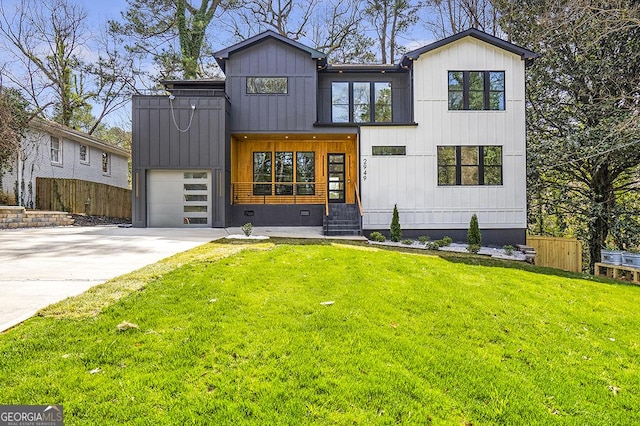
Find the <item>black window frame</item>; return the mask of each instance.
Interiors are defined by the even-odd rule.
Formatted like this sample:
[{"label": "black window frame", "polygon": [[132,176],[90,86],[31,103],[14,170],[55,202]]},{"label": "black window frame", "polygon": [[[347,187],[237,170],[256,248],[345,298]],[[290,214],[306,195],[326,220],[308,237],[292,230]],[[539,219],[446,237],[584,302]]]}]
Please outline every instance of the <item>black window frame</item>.
[{"label": "black window frame", "polygon": [[[461,145],[457,146],[437,146],[437,178],[438,186],[504,186],[504,176],[503,172],[504,162],[504,153],[503,146],[499,145],[485,145],[481,146],[469,145]],[[463,163],[463,148],[477,148],[477,164]],[[499,164],[487,164],[485,160],[489,157],[484,153],[489,149],[496,149],[500,148],[500,160]],[[454,164],[443,163],[441,156],[441,149],[451,149],[452,147],[455,151],[454,158]],[[470,170],[474,167],[477,171],[477,182],[471,183],[464,183],[463,170]],[[453,168],[455,175],[455,183],[440,183],[443,181],[441,173]],[[499,169],[499,183],[487,183],[488,172]],[[494,174],[494,177],[498,175]]]},{"label": "black window frame", "polygon": [[402,145],[391,145],[379,146],[375,145],[377,146],[372,146],[372,156],[406,156],[406,146]]},{"label": "black window frame", "polygon": [[[247,95],[285,95],[289,94],[288,90],[288,86],[289,78],[285,76],[247,76],[245,82],[245,90]],[[270,79],[275,80],[284,80],[285,86],[284,91],[257,91],[250,90],[250,86],[254,89],[256,88],[255,83],[254,85],[250,85],[250,80],[257,80],[262,79],[266,80]]]},{"label": "black window frame", "polygon": [[[363,80],[353,81],[335,80],[331,82],[331,123],[369,124],[374,123],[393,123],[393,82],[390,80]],[[334,84],[348,85],[348,121],[336,121],[334,114],[334,106],[344,107],[346,103],[335,103],[334,90]],[[355,104],[354,85],[359,84],[368,84],[368,120],[362,120],[356,119],[356,114],[357,110],[356,105],[360,106],[366,104]],[[378,116],[377,111],[378,100],[376,88],[378,84],[387,84],[390,91],[389,101],[381,105],[390,110],[388,121]]]},{"label": "black window frame", "polygon": [[[253,195],[255,196],[272,195],[273,175],[273,153],[270,151],[254,151],[252,156],[253,186]],[[260,169],[256,169],[256,155],[265,154],[265,160],[261,162],[264,167]],[[257,176],[267,176],[268,173],[269,181],[263,180],[257,180]],[[268,166],[268,172],[263,168]]]},{"label": "black window frame", "polygon": [[[315,159],[316,161],[315,151],[253,151],[252,155],[253,167],[253,196],[312,196],[316,194],[315,176],[316,170]],[[312,176],[304,177],[304,170],[299,168],[299,156],[309,156],[311,160],[309,169]],[[261,155],[265,155],[264,166],[264,172],[256,174],[256,159]],[[282,160],[289,157],[292,163],[283,164]],[[270,181],[264,180],[255,180],[259,175],[265,180],[268,176]],[[280,168],[291,166],[290,170],[277,170]]]},{"label": "black window frame", "polygon": [[[447,103],[449,111],[506,111],[506,75],[505,71],[500,71],[464,70],[450,70],[447,74],[447,78],[448,94]],[[471,73],[482,73],[483,79],[483,87],[482,94],[483,102],[482,108],[471,108]],[[462,73],[462,90],[458,89],[452,89],[451,80],[452,73]],[[491,74],[502,74],[502,89],[497,90],[492,87]],[[452,108],[452,94],[458,94],[462,93],[462,108]],[[492,94],[502,94],[502,108],[492,108]]]}]

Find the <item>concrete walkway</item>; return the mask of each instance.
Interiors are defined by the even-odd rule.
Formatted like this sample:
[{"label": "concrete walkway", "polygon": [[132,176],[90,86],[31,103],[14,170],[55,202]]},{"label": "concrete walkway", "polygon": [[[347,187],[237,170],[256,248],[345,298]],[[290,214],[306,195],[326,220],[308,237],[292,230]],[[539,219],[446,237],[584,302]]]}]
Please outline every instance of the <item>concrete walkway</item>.
[{"label": "concrete walkway", "polygon": [[[165,258],[208,242],[234,234],[242,234],[240,228],[219,229],[211,228],[185,229],[149,228],[121,228],[114,226],[98,227],[65,227],[0,230],[0,333],[29,318],[48,305],[81,293],[94,286],[117,276],[136,270]],[[256,227],[253,235],[260,235],[302,238],[322,238],[322,227],[267,228]]]}]

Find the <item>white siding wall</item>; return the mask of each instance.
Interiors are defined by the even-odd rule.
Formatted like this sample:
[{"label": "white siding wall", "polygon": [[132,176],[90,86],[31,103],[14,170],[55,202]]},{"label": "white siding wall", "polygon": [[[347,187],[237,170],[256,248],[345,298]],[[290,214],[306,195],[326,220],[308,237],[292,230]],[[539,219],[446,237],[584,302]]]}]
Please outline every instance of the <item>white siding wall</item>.
[{"label": "white siding wall", "polygon": [[36,130],[29,130],[26,137],[21,143],[21,161],[14,160],[2,178],[2,187],[4,191],[14,193],[15,181],[19,178],[24,181],[24,204],[28,207],[35,207],[36,177],[80,179],[124,188],[128,188],[128,162],[126,157],[110,153],[110,173],[106,174],[102,173],[102,150],[91,146],[87,146],[88,158],[88,163],[81,162],[79,151],[80,143],[59,137],[61,144],[60,152],[61,164],[52,163],[50,155],[50,135],[44,132]]},{"label": "white siding wall", "polygon": [[[414,102],[416,127],[361,127],[361,154],[362,197],[364,212],[363,225],[365,229],[387,229],[390,223],[394,204],[398,205],[402,227],[408,229],[467,229],[472,214],[477,213],[482,228],[526,228],[526,183],[524,77],[524,61],[518,56],[468,37],[422,55],[414,64]],[[437,145],[499,145],[503,147],[503,186],[437,186]],[[505,71],[506,111],[448,111],[448,74],[449,70]],[[371,156],[371,148],[375,145],[406,145],[407,156]]]}]

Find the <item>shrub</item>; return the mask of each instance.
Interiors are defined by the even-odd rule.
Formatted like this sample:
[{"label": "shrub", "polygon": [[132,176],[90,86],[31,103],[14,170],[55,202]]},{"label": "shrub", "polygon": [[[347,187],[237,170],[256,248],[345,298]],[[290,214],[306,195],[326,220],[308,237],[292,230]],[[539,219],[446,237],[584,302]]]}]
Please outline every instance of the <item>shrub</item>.
[{"label": "shrub", "polygon": [[407,245],[411,245],[413,244],[413,240],[409,239],[405,239],[401,241],[403,243],[401,244]]},{"label": "shrub", "polygon": [[420,236],[418,239],[420,243],[424,244],[426,245],[428,241],[429,243],[430,237],[428,236]]},{"label": "shrub", "polygon": [[241,228],[245,236],[249,237],[252,234],[253,226],[251,223],[246,223]]},{"label": "shrub", "polygon": [[467,236],[467,241],[469,246],[481,246],[481,233],[479,227],[477,216],[476,214],[472,214]]},{"label": "shrub", "polygon": [[390,239],[395,242],[399,242],[402,238],[402,234],[401,227],[399,221],[399,215],[397,205],[394,205],[392,220],[390,227]]},{"label": "shrub", "polygon": [[481,247],[479,244],[470,244],[467,249],[469,252],[473,253],[477,253],[480,251]]},{"label": "shrub", "polygon": [[515,248],[511,245],[504,245],[503,247],[503,251],[504,249],[506,255],[510,256],[513,255]]},{"label": "shrub", "polygon": [[444,236],[440,241],[441,241],[441,246],[448,246],[452,244],[453,242],[452,238],[448,236]]},{"label": "shrub", "polygon": [[437,250],[440,248],[440,244],[439,241],[435,241],[426,244],[426,248],[430,250]]},{"label": "shrub", "polygon": [[386,241],[386,237],[382,234],[379,232],[375,231],[370,234],[370,238],[368,238],[372,241],[380,242],[384,242]]}]

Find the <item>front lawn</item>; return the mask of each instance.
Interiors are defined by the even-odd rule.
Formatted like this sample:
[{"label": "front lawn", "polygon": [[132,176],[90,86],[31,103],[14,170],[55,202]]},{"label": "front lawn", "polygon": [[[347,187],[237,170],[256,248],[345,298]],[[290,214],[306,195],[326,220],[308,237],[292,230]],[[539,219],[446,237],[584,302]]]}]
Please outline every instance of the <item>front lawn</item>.
[{"label": "front lawn", "polygon": [[0,404],[63,404],[66,425],[83,424],[404,424],[615,425],[640,424],[640,312],[640,287],[525,270],[519,265],[494,261],[489,266],[471,255],[446,258],[352,245],[281,243],[209,244],[169,261],[117,279],[86,294],[46,310],[40,316],[0,336]]}]

